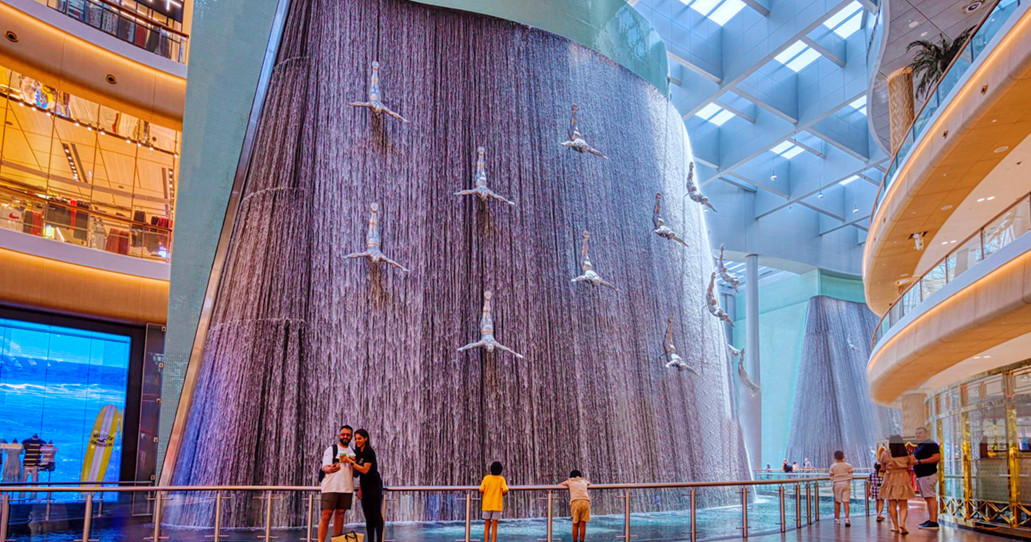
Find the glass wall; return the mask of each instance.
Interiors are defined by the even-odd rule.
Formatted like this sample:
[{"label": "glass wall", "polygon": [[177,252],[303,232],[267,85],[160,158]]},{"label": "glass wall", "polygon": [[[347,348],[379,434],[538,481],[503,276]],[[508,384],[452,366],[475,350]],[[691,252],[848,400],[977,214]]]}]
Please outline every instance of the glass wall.
[{"label": "glass wall", "polygon": [[956,521],[972,525],[987,524],[997,528],[1018,529],[1026,536],[1031,535],[1031,482],[1028,477],[1031,472],[1031,361],[990,372],[939,392],[928,403],[930,416],[942,447],[942,482],[940,495],[943,514]]},{"label": "glass wall", "polygon": [[67,94],[12,70],[0,67],[0,112],[4,119],[0,136],[0,228],[12,230],[118,254],[167,261],[170,254],[180,133],[96,103]]},{"label": "glass wall", "polygon": [[[41,448],[42,460],[49,465],[38,470],[39,482],[94,480],[119,480],[122,448],[122,417],[125,411],[130,360],[131,337],[0,318],[0,413],[0,447],[2,451],[2,481],[7,484],[34,480],[29,449],[37,445],[36,437],[54,448]],[[113,438],[113,445],[105,446]]]}]

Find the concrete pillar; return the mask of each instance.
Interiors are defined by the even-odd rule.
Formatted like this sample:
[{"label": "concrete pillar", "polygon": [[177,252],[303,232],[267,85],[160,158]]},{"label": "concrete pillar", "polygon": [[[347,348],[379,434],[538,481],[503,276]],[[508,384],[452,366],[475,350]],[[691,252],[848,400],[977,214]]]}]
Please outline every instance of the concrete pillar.
[{"label": "concrete pillar", "polygon": [[911,436],[915,434],[915,430],[919,427],[926,427],[926,408],[925,406],[926,394],[922,392],[911,392],[903,395],[900,400],[902,416],[902,433],[906,436]]},{"label": "concrete pillar", "polygon": [[912,69],[908,67],[903,67],[891,73],[887,78],[891,149],[894,154],[905,139],[913,122],[915,113],[914,104],[914,93]]},{"label": "concrete pillar", "polygon": [[[745,349],[745,368],[751,380],[761,388],[761,378],[759,348],[759,302],[758,263],[756,254],[750,254],[745,257],[746,269],[745,292],[745,330],[746,334]],[[745,443],[752,469],[762,468],[762,448],[761,444],[762,410],[761,391],[753,396],[750,392],[744,391],[738,395],[743,399],[739,407]]]}]

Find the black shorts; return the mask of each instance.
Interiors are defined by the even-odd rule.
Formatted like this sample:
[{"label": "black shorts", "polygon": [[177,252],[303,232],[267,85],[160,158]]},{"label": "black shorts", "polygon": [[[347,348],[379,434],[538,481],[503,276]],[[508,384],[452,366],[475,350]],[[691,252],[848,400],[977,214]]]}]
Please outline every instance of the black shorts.
[{"label": "black shorts", "polygon": [[349,510],[352,505],[353,493],[321,493],[321,510]]}]

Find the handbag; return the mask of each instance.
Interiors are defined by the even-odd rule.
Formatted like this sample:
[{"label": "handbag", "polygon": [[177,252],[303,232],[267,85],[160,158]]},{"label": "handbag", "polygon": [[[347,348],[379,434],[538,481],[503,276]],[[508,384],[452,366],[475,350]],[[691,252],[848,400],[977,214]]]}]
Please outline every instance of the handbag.
[{"label": "handbag", "polygon": [[356,533],[352,531],[339,536],[332,537],[330,542],[363,542],[365,534],[360,533]]}]

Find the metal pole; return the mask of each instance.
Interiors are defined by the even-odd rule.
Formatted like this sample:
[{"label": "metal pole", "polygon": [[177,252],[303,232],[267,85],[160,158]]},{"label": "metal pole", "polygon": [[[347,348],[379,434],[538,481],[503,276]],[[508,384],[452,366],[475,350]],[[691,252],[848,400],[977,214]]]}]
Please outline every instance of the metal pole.
[{"label": "metal pole", "polygon": [[783,485],[781,485],[778,490],[779,498],[780,525],[780,529],[782,533],[786,532],[786,518],[785,495],[785,490]]},{"label": "metal pole", "polygon": [[814,509],[814,522],[819,522],[820,518],[820,504],[819,485],[818,481],[813,481]]},{"label": "metal pole", "polygon": [[93,508],[92,493],[87,493],[85,507],[83,529],[81,542],[90,542],[90,536]]},{"label": "metal pole", "polygon": [[51,514],[52,506],[52,492],[47,492],[47,497],[45,511],[45,521],[49,522]]},{"label": "metal pole", "polygon": [[273,495],[271,491],[266,492],[265,515],[265,521],[263,538],[265,542],[271,542],[272,537],[271,534],[272,512],[272,507]]},{"label": "metal pole", "polygon": [[802,524],[801,515],[801,497],[800,486],[797,482],[792,485],[794,485],[795,503],[796,529],[801,529]]},{"label": "metal pole", "polygon": [[865,509],[865,513],[868,517],[870,514],[870,486],[869,479],[864,481],[864,495]]},{"label": "metal pole", "polygon": [[747,486],[742,486],[741,490],[742,504],[742,538],[748,538],[748,490]]},{"label": "metal pole", "polygon": [[154,525],[153,532],[153,542],[160,542],[161,538],[161,527],[163,511],[163,492],[159,491],[155,492],[153,518]]},{"label": "metal pole", "polygon": [[310,492],[308,496],[307,515],[307,526],[305,542],[312,542],[311,534],[313,523],[313,518],[314,500],[315,494]]},{"label": "metal pole", "polygon": [[805,482],[806,506],[806,519],[807,525],[811,525],[813,523],[812,518],[811,486],[808,482]]},{"label": "metal pole", "polygon": [[690,529],[691,542],[695,542],[697,537],[696,510],[696,489],[692,487],[690,490]]},{"label": "metal pole", "polygon": [[10,509],[9,508],[9,504],[10,497],[8,493],[3,493],[2,498],[2,502],[0,502],[0,542],[6,542],[7,538],[7,530],[8,526]]},{"label": "metal pole", "polygon": [[213,542],[220,542],[221,538],[222,510],[222,492],[217,490],[215,497],[214,528]]},{"label": "metal pole", "polygon": [[464,542],[471,542],[471,509],[472,495],[470,491],[466,491],[465,514],[465,535]]},{"label": "metal pole", "polygon": [[626,489],[624,496],[625,501],[624,510],[624,533],[623,538],[625,542],[630,542],[630,517],[631,511],[630,500],[631,498],[629,489]]},{"label": "metal pole", "polygon": [[546,538],[547,542],[553,542],[553,494],[552,490],[548,490],[547,495],[547,521]]}]

